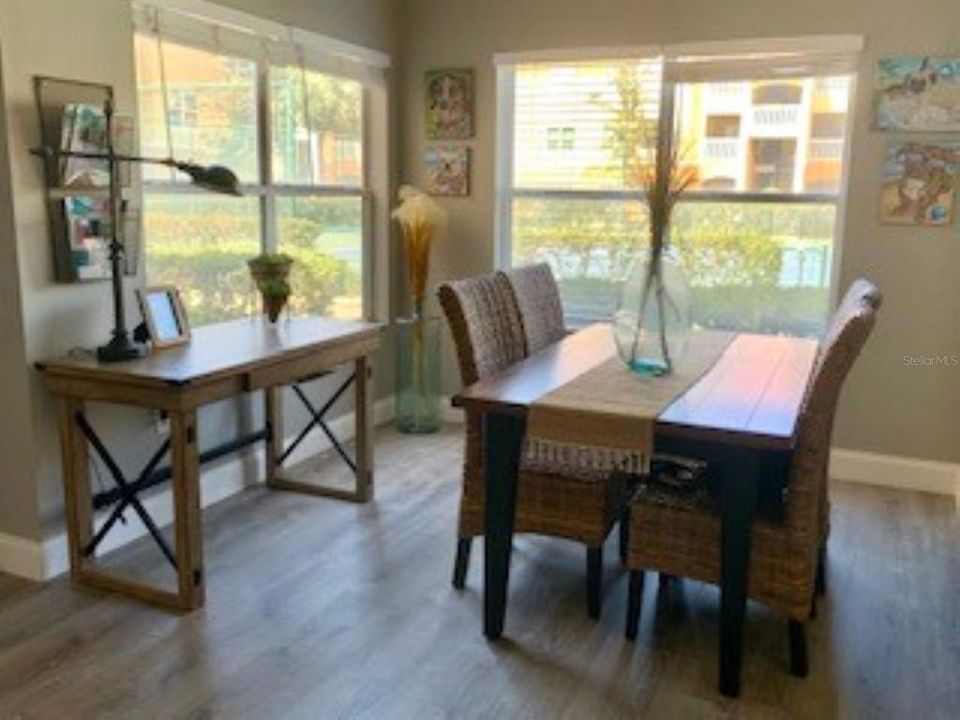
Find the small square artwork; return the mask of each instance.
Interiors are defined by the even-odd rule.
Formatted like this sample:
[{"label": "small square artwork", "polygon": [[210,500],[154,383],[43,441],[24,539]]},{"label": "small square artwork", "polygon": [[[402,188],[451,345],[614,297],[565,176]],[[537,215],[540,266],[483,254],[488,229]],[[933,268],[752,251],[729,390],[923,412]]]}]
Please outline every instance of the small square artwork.
[{"label": "small square artwork", "polygon": [[891,142],[888,147],[881,198],[881,219],[883,223],[901,225],[938,226],[949,225],[953,219],[954,198],[960,170],[960,143],[939,143]]},{"label": "small square artwork", "polygon": [[70,196],[63,200],[69,250],[69,262],[75,279],[83,281],[109,278],[111,274],[109,258],[109,249],[111,233],[111,216],[109,199],[80,196]]},{"label": "small square artwork", "polygon": [[470,148],[452,147],[428,148],[425,157],[425,162],[428,175],[427,192],[432,195],[447,196],[468,196],[469,192]]},{"label": "small square artwork", "polygon": [[473,108],[474,100],[474,73],[472,69],[443,69],[430,71],[425,74],[426,133],[428,139],[465,139],[472,138],[474,134]]},{"label": "small square artwork", "polygon": [[917,56],[884,58],[878,61],[875,79],[875,126],[881,130],[927,132],[960,132],[960,58],[942,58]]},{"label": "small square artwork", "polygon": [[[61,148],[69,151],[93,153],[106,153],[108,146],[106,130],[107,124],[104,107],[80,103],[70,103],[65,106],[61,131]],[[87,158],[67,157],[60,160],[60,182],[64,188],[77,189],[104,188],[109,187],[109,170],[105,160]],[[136,147],[134,121],[130,114],[114,114],[112,124],[113,147],[116,152],[123,155],[133,155]],[[119,168],[120,183],[126,187],[130,185],[131,163],[120,163]]]}]

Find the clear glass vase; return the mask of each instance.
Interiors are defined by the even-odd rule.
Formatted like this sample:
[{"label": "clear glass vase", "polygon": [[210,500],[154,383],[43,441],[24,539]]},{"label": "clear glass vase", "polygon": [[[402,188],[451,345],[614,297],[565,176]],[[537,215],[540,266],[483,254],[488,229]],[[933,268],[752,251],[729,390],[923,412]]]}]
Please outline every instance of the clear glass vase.
[{"label": "clear glass vase", "polygon": [[439,318],[414,318],[397,320],[397,379],[395,424],[398,430],[405,433],[431,433],[440,429],[441,421],[440,388],[441,384],[440,362],[441,358],[440,349],[441,324]]},{"label": "clear glass vase", "polygon": [[619,354],[624,363],[633,371],[641,374],[660,375],[671,372],[676,362],[686,351],[687,341],[691,326],[691,295],[685,272],[677,257],[670,251],[662,252],[658,262],[648,250],[638,258],[623,285],[617,309],[613,318],[613,329]]}]

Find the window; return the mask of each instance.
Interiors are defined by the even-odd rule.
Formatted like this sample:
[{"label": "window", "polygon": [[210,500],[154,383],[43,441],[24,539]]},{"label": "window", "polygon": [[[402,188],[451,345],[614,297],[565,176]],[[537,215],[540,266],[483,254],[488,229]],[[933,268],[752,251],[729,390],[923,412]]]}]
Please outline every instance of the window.
[{"label": "window", "polygon": [[707,119],[706,136],[712,138],[735,138],[739,136],[740,132],[740,115],[709,115]]},{"label": "window", "polygon": [[796,141],[792,139],[759,139],[751,139],[751,157],[749,167],[748,190],[764,192],[770,191],[790,192],[793,184],[795,165]]},{"label": "window", "polygon": [[573,150],[575,145],[575,128],[571,127],[552,127],[547,129],[547,146],[549,150]]},{"label": "window", "polygon": [[775,83],[777,84],[758,84],[753,87],[753,102],[755,105],[778,104],[800,104],[803,92],[803,88],[797,84]]},{"label": "window", "polygon": [[[498,61],[500,102],[497,230],[501,265],[549,261],[557,276],[569,322],[607,318],[615,309],[621,282],[648,242],[647,208],[636,169],[638,159],[651,158],[660,133],[668,133],[683,162],[695,165],[699,180],[675,209],[669,241],[686,266],[694,297],[694,321],[697,326],[757,332],[813,335],[822,332],[828,313],[833,272],[834,235],[842,174],[850,75],[856,62],[819,64],[792,58],[773,70],[756,61],[756,53],[729,61],[716,52],[698,66],[667,52],[657,56],[596,61]],[[549,152],[561,142],[557,128],[570,128],[577,141],[569,153]],[[789,79],[772,81],[762,74],[782,69],[793,74]],[[671,122],[660,122],[661,112],[672,112]]]},{"label": "window", "polygon": [[513,145],[510,192],[502,201],[510,227],[511,261],[516,264],[548,260],[556,270],[568,314],[576,319],[609,315],[616,304],[619,277],[636,254],[636,241],[646,230],[646,208],[635,193],[638,181],[626,150],[640,138],[655,132],[660,88],[659,59],[612,63],[591,62],[556,65],[520,65],[510,69],[515,89],[512,121]]},{"label": "window", "polygon": [[[286,252],[294,257],[292,311],[355,318],[363,314],[363,282],[365,263],[365,211],[363,122],[364,88],[360,82],[274,61],[254,59],[184,44],[139,32],[135,35],[141,151],[146,155],[225,165],[236,172],[243,186],[244,198],[214,195],[191,187],[187,178],[157,166],[144,166],[144,245],[147,284],[176,284],[181,290],[193,326],[240,317],[255,311],[257,302],[245,261],[263,250]],[[266,123],[269,136],[260,131]]]},{"label": "window", "polygon": [[197,101],[196,94],[192,91],[176,90],[172,92],[168,92],[169,104],[168,121],[173,127],[196,126],[197,122]]},{"label": "window", "polygon": [[812,117],[811,128],[811,138],[820,138],[843,139],[846,121],[846,114],[837,112],[815,112]]}]

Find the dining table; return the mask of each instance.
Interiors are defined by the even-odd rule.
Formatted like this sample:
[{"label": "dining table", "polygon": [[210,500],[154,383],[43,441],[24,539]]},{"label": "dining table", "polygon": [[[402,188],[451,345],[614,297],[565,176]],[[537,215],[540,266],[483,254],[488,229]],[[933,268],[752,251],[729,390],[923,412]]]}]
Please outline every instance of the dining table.
[{"label": "dining table", "polygon": [[[720,693],[727,696],[739,695],[750,556],[750,538],[760,496],[769,490],[784,486],[797,440],[799,420],[817,356],[818,343],[813,339],[736,333],[708,369],[659,413],[654,422],[654,450],[698,458],[707,462],[718,492],[721,521],[721,559],[718,672]],[[513,536],[518,473],[529,411],[538,400],[609,360],[616,351],[610,324],[597,323],[579,330],[501,372],[466,387],[452,400],[454,405],[481,416],[484,435],[485,513],[485,554],[483,588],[483,627],[487,639],[501,638],[504,627]],[[589,411],[580,410],[577,422],[590,422]]]}]

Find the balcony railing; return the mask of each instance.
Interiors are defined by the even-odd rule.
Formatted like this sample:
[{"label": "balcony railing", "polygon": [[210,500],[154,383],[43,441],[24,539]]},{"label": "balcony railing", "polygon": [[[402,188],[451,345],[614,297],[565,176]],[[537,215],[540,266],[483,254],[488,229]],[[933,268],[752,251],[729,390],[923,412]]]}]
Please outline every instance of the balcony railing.
[{"label": "balcony railing", "polygon": [[793,125],[798,121],[800,105],[792,104],[778,104],[774,105],[762,105],[754,107],[753,112],[753,120],[755,125],[763,127],[789,125]]},{"label": "balcony railing", "polygon": [[703,153],[704,159],[711,160],[721,160],[736,159],[738,155],[739,143],[738,139],[724,139],[708,138],[704,144]]},{"label": "balcony railing", "polygon": [[841,160],[843,149],[843,139],[812,139],[810,143],[809,154],[809,158],[813,160]]}]

